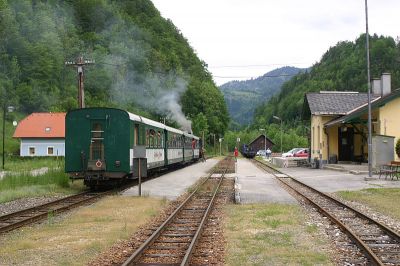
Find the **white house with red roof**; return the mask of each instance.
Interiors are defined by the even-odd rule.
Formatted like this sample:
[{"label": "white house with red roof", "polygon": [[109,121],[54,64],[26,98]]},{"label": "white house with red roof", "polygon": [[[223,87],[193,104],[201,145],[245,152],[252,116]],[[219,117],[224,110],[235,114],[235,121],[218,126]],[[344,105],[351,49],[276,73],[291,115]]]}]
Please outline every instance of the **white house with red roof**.
[{"label": "white house with red roof", "polygon": [[32,113],[32,114],[23,119],[18,125],[12,137],[21,139],[20,148],[20,156],[65,156],[65,117],[66,113]]}]

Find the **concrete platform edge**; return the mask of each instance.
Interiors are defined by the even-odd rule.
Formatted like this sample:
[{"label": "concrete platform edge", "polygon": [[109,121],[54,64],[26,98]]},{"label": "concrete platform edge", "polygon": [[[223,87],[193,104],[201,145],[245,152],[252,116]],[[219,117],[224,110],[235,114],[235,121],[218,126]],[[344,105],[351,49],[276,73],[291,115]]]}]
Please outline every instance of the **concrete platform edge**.
[{"label": "concrete platform edge", "polygon": [[238,180],[238,176],[236,175],[234,179],[234,183],[235,197],[235,202],[236,204],[240,204],[241,202],[239,189]]}]

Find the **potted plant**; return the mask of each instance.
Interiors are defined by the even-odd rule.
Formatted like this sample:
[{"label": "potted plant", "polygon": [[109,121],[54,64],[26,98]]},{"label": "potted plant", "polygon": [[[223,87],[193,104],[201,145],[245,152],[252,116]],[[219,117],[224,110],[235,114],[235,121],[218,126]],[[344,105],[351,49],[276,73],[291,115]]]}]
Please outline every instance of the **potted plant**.
[{"label": "potted plant", "polygon": [[396,153],[399,158],[400,158],[400,138],[399,138],[396,143],[395,150]]}]

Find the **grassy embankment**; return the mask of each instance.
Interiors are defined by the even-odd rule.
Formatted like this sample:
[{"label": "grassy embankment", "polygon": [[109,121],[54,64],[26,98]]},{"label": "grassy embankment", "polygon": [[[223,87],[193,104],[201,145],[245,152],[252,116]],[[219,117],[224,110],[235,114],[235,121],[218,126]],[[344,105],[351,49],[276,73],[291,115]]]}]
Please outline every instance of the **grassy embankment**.
[{"label": "grassy embankment", "polygon": [[227,256],[226,263],[229,265],[331,265],[330,259],[328,254],[321,250],[320,245],[326,245],[318,235],[318,231],[316,225],[309,225],[305,224],[305,218],[300,206],[295,205],[273,204],[257,204],[255,205],[231,205],[226,208],[227,218],[225,229],[227,240]]},{"label": "grassy embankment", "polygon": [[392,217],[400,220],[400,210],[398,204],[398,200],[400,200],[400,188],[370,188],[357,191],[344,191],[336,192],[339,196],[346,200],[359,202],[365,204],[375,210]]},{"label": "grassy embankment", "polygon": [[[63,158],[57,160],[54,158],[26,158],[22,159],[15,159],[6,162],[6,173],[0,180],[0,203],[26,197],[34,197],[46,195],[69,194],[81,191],[83,188],[82,182],[71,183],[68,176],[64,172],[64,163]],[[42,168],[47,166],[48,170],[45,174],[36,174],[32,173],[32,170]]]}]

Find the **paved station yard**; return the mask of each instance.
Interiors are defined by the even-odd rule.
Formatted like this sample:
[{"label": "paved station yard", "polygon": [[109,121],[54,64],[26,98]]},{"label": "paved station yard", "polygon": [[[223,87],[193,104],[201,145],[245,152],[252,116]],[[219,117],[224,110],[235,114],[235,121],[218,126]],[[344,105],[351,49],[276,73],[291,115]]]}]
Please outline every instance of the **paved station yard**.
[{"label": "paved station yard", "polygon": [[383,176],[380,180],[378,174],[369,179],[368,174],[361,174],[357,175],[351,173],[325,169],[315,169],[299,167],[294,167],[292,168],[279,168],[279,170],[290,176],[291,176],[315,188],[324,192],[333,192],[347,190],[349,191],[354,190],[359,190],[367,188],[383,188],[400,187],[400,180],[385,179]]},{"label": "paved station yard", "polygon": [[[214,167],[219,160],[217,159],[209,159],[205,162],[199,162],[194,164],[158,177],[147,181],[142,183],[142,195],[154,197],[159,197],[166,198],[170,200],[174,200],[182,194],[191,186],[201,177],[206,176],[212,167]],[[129,196],[138,196],[138,186],[134,186],[129,189],[123,192],[122,195]]]},{"label": "paved station yard", "polygon": [[280,186],[278,180],[276,180],[274,176],[265,172],[254,165],[249,159],[239,158],[237,164],[236,194],[236,200],[242,204],[261,203],[272,203],[297,204],[297,201]]}]

